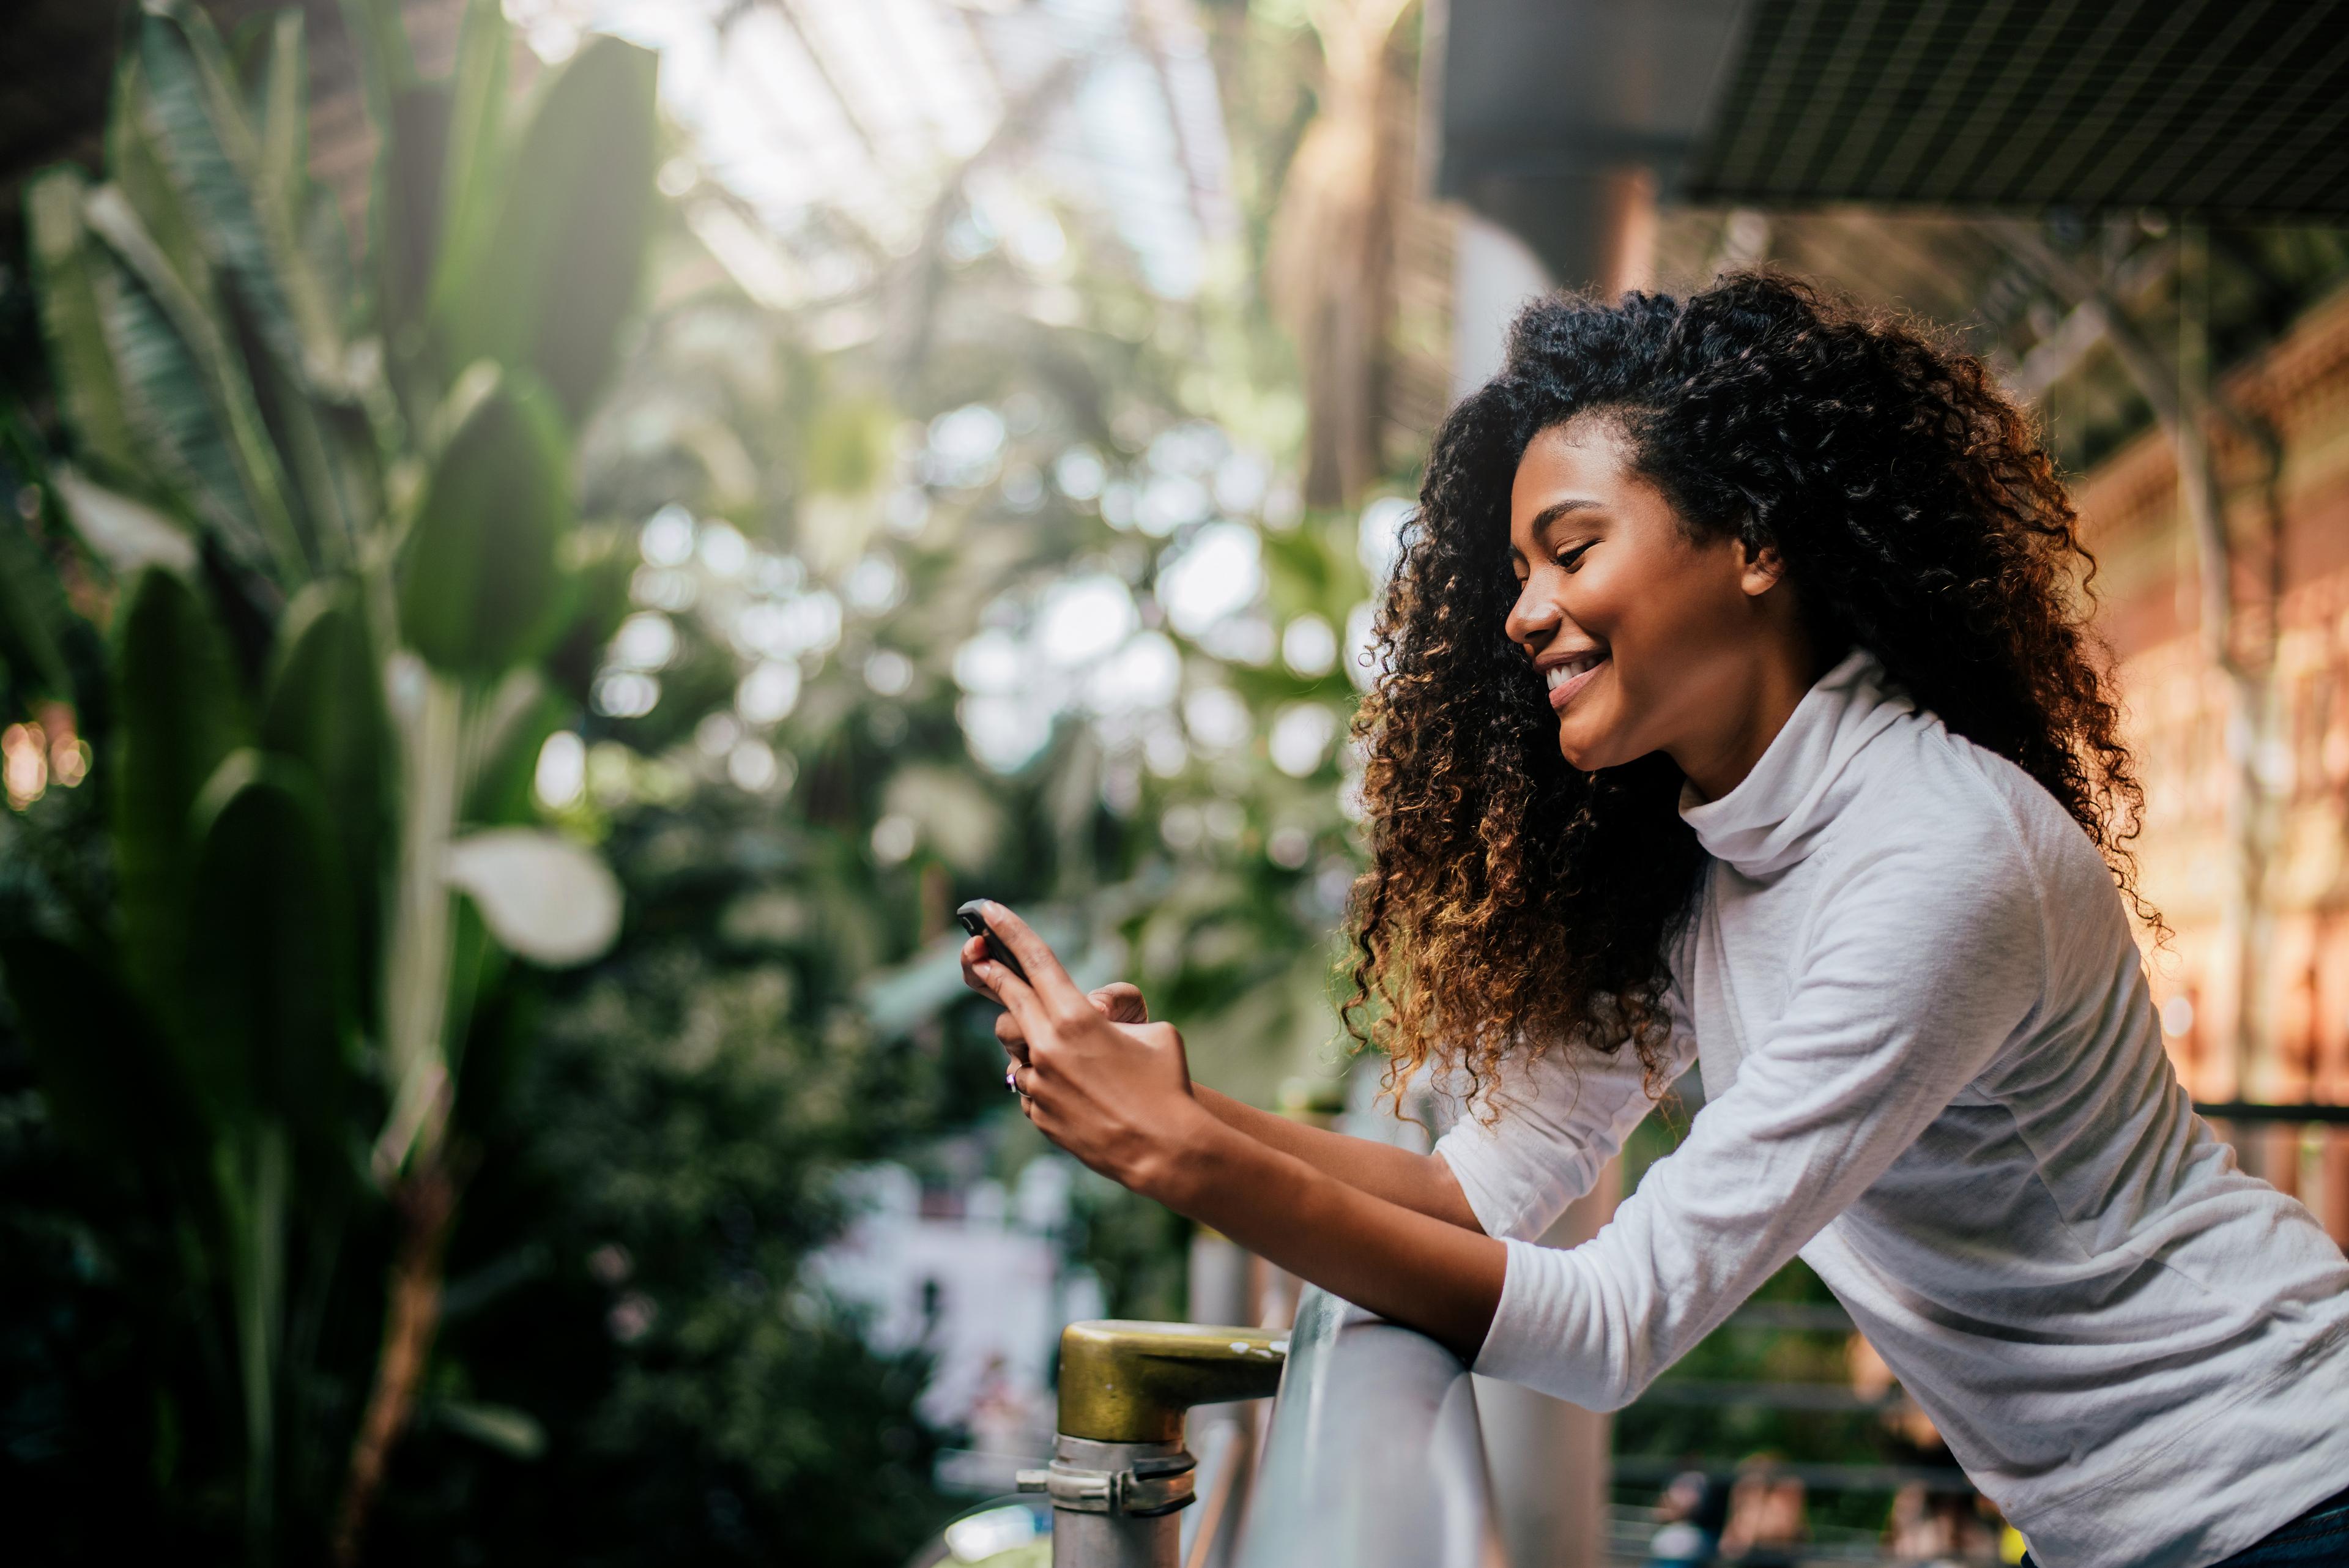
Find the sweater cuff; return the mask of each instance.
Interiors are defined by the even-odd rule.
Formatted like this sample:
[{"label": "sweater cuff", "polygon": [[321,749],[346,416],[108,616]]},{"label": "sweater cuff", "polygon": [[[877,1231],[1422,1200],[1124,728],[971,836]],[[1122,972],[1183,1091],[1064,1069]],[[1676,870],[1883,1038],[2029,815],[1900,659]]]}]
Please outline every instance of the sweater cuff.
[{"label": "sweater cuff", "polygon": [[1438,1139],[1433,1151],[1444,1159],[1453,1174],[1469,1207],[1485,1235],[1506,1241],[1516,1236],[1523,1206],[1507,1196],[1514,1184],[1499,1165],[1497,1144],[1485,1130],[1464,1118]]},{"label": "sweater cuff", "polygon": [[1508,1238],[1504,1284],[1495,1317],[1472,1368],[1475,1373],[1528,1386],[1595,1410],[1609,1407],[1590,1401],[1605,1397],[1597,1379],[1578,1379],[1562,1354],[1562,1333],[1554,1313],[1575,1288],[1574,1267],[1567,1251]]}]

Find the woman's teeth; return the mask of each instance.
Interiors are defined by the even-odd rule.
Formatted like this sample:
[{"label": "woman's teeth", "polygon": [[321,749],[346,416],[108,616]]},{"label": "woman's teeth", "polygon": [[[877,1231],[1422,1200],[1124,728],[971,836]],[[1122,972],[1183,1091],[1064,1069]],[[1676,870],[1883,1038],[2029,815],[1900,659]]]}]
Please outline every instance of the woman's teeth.
[{"label": "woman's teeth", "polygon": [[1547,689],[1554,691],[1580,674],[1597,667],[1604,659],[1604,654],[1591,653],[1573,659],[1547,670],[1545,673]]}]

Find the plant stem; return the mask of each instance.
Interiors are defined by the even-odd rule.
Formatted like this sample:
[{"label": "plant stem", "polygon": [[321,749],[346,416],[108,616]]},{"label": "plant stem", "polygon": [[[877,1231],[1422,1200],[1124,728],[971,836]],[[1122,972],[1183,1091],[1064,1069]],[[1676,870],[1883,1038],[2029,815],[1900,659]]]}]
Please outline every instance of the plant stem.
[{"label": "plant stem", "polygon": [[446,1245],[455,1208],[456,1182],[445,1165],[437,1160],[416,1170],[394,1192],[401,1231],[389,1280],[384,1334],[375,1379],[353,1449],[348,1479],[333,1540],[335,1560],[345,1568],[358,1563],[372,1504],[381,1490],[390,1450],[411,1420],[440,1314]]},{"label": "plant stem", "polygon": [[463,720],[462,692],[455,680],[424,670],[409,711],[401,714],[406,766],[404,819],[385,997],[385,1036],[393,1096],[392,1108],[373,1156],[377,1179],[388,1186],[413,1152],[422,1165],[432,1163],[446,1122],[449,1088],[445,1054],[451,935],[451,894],[446,880],[446,858],[457,812]]}]

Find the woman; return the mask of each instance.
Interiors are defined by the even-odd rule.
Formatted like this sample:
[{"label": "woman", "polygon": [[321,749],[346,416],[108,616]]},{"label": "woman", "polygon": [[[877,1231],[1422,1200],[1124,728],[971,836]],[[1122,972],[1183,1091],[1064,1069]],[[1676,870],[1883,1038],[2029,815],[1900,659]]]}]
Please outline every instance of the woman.
[{"label": "woman", "polygon": [[[2135,891],[2125,840],[2140,798],[2076,592],[2089,566],[2051,462],[1977,361],[1770,276],[1734,276],[1691,297],[1537,303],[1516,322],[1505,370],[1447,417],[1380,627],[1383,674],[1362,715],[1373,865],[1358,889],[1354,1010],[1401,1077],[1433,1071],[1472,1107],[1427,1156],[1292,1125],[1190,1084],[1177,1033],[1148,1022],[1131,986],[1084,996],[1008,910],[988,916],[1034,983],[966,948],[970,982],[1003,1002],[1014,1084],[1036,1126],[1086,1163],[1350,1300],[1440,1339],[1484,1371],[1599,1409],[1624,1405],[1795,1255],[1816,1270],[2046,1564],[2349,1562],[2349,1265],[2302,1207],[2237,1170],[2169,1071],[2127,913]],[[1568,1251],[1532,1245],[1692,1060],[1702,1067],[1707,1104],[1595,1240]]]}]

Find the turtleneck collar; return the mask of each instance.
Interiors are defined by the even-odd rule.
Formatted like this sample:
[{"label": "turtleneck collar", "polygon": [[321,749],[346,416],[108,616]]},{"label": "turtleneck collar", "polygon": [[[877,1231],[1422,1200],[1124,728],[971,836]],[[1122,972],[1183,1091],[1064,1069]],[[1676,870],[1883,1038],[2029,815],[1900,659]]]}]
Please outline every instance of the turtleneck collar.
[{"label": "turtleneck collar", "polygon": [[1859,784],[1851,763],[1872,739],[1914,709],[1905,697],[1887,691],[1888,674],[1872,652],[1858,648],[1847,655],[1811,687],[1746,777],[1718,801],[1698,801],[1692,785],[1684,784],[1679,810],[1706,851],[1750,878],[1773,876],[1807,857],[1818,836]]}]

